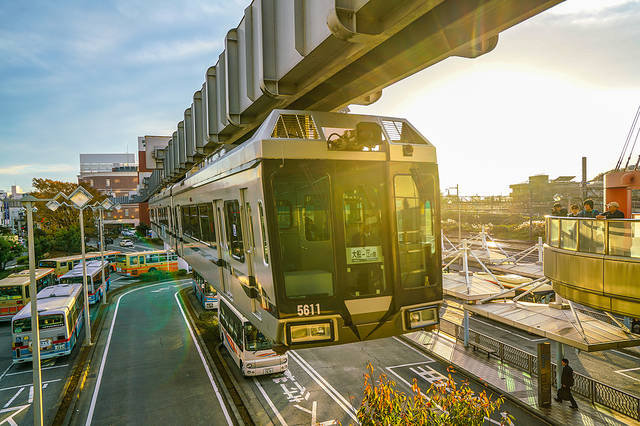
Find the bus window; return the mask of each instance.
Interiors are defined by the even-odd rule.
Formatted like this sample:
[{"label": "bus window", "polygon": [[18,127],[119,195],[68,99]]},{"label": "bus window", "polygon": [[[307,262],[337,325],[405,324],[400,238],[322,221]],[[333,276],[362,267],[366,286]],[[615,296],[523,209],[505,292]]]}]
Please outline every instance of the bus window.
[{"label": "bus window", "polygon": [[[49,315],[39,316],[39,327],[42,331],[42,329],[47,329],[59,327],[64,325],[64,316],[61,314],[53,314]],[[13,325],[14,333],[23,333],[31,331],[31,318],[27,317],[14,321]]]},{"label": "bus window", "polygon": [[135,256],[131,256],[130,258],[129,256],[129,261],[130,265],[137,265],[138,263],[138,258]]},{"label": "bus window", "polygon": [[140,265],[144,265],[145,263],[145,256],[141,255],[140,257],[139,255],[139,263]]},{"label": "bus window", "polygon": [[259,216],[262,242],[263,246],[263,257],[265,265],[269,266],[269,250],[267,238],[263,206],[262,201],[258,202]]},{"label": "bus window", "polygon": [[41,260],[39,263],[39,267],[50,268],[56,268],[58,262],[54,261]]},{"label": "bus window", "polygon": [[22,290],[21,286],[8,286],[4,287],[0,287],[0,300],[4,300],[21,299],[22,297]]},{"label": "bus window", "polygon": [[226,225],[227,240],[229,244],[229,250],[232,257],[241,262],[244,262],[244,252],[241,220],[239,203],[236,199],[232,201],[225,201]]},{"label": "bus window", "polygon": [[69,270],[73,269],[73,267],[74,265],[72,261],[68,261],[70,262],[67,262],[67,267]]},{"label": "bus window", "polygon": [[145,261],[147,264],[152,263],[158,263],[159,261],[159,255],[158,253],[155,253],[147,255],[146,254]]}]

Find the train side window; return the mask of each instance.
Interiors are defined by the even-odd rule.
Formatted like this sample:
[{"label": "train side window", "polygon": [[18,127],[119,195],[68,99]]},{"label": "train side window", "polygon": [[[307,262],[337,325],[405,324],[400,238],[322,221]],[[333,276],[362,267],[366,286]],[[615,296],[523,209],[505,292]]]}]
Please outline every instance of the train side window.
[{"label": "train side window", "polygon": [[198,214],[198,210],[197,206],[193,205],[189,207],[189,216],[190,220],[191,236],[197,239],[202,239],[200,227]]},{"label": "train side window", "polygon": [[251,204],[247,202],[245,203],[246,209],[246,214],[248,223],[248,227],[250,242],[253,253],[255,253],[255,240],[253,224],[252,210],[250,205]]},{"label": "train side window", "polygon": [[200,204],[198,208],[200,227],[202,234],[202,240],[211,244],[215,244],[215,233],[213,219],[213,206],[210,204]]},{"label": "train side window", "polygon": [[259,218],[260,222],[261,234],[263,249],[263,257],[265,265],[269,266],[269,248],[267,238],[265,222],[264,214],[263,205],[261,201],[258,202]]},{"label": "train side window", "polygon": [[241,262],[245,261],[242,232],[242,228],[239,202],[235,200],[224,202],[226,218],[226,231],[230,254],[233,258]]},{"label": "train side window", "polygon": [[189,228],[190,222],[189,217],[188,219],[189,211],[188,206],[182,206],[181,211],[182,233],[185,235],[190,235],[191,233]]}]

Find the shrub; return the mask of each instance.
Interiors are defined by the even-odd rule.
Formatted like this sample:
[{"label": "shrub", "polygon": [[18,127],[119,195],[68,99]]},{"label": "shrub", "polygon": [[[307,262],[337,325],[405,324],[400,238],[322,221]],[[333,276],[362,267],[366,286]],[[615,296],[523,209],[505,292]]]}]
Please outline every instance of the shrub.
[{"label": "shrub", "polygon": [[21,256],[16,259],[16,263],[20,265],[28,265],[29,260],[29,256],[27,255],[23,256]]},{"label": "shrub", "polygon": [[[358,410],[357,415],[358,421],[363,425],[417,425],[478,426],[483,425],[485,416],[490,417],[502,404],[504,400],[502,397],[493,400],[483,391],[477,394],[470,389],[468,383],[464,382],[459,387],[451,376],[453,370],[449,367],[449,373],[447,378],[432,384],[426,393],[422,392],[414,378],[412,388],[412,394],[408,395],[396,389],[396,383],[383,374],[379,375],[377,381],[373,376],[373,368],[370,362],[367,367],[368,371],[365,375],[364,390],[364,397]],[[501,424],[511,424],[511,418],[508,414],[503,413]]]}]

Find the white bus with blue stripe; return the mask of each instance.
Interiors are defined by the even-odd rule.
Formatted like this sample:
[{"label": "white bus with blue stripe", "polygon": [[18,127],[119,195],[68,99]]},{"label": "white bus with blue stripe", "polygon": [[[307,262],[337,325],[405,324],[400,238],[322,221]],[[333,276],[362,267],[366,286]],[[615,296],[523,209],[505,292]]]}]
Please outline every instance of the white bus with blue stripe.
[{"label": "white bus with blue stripe", "polygon": [[[86,272],[87,276],[87,282],[89,303],[92,304],[99,302],[106,294],[110,286],[110,270],[108,261],[93,260],[87,262]],[[64,284],[83,284],[83,271],[82,262],[81,262],[74,266],[72,270],[66,273],[60,278],[60,282]],[[105,275],[105,283],[103,286],[101,274],[103,271]]]},{"label": "white bus with blue stripe", "polygon": [[201,275],[194,271],[193,274],[193,281],[194,295],[202,305],[203,309],[208,310],[218,309],[218,298],[217,293],[213,286],[206,281]]},{"label": "white bus with blue stripe", "polygon": [[[75,346],[81,330],[84,325],[83,314],[84,308],[81,284],[61,284],[45,288],[38,293],[37,298],[40,338],[41,359],[45,359],[69,355]],[[29,303],[12,318],[12,341],[13,363],[31,362],[32,358],[31,307]]]}]

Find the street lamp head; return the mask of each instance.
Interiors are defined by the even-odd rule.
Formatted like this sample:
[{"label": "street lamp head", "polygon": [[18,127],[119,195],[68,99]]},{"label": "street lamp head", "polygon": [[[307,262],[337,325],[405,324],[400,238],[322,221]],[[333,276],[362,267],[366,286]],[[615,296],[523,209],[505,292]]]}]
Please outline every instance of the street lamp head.
[{"label": "street lamp head", "polygon": [[118,203],[116,203],[113,207],[114,210],[119,210],[121,209],[121,205]]},{"label": "street lamp head", "polygon": [[50,201],[46,203],[46,207],[50,209],[52,211],[56,211],[61,205],[61,204],[54,200],[50,200]]},{"label": "street lamp head", "polygon": [[86,205],[93,197],[88,191],[81,186],[78,186],[72,193],[68,198],[78,208],[82,208],[86,206]]},{"label": "street lamp head", "polygon": [[114,203],[110,198],[106,198],[102,201],[101,206],[106,210],[110,210],[113,206],[114,208]]}]

